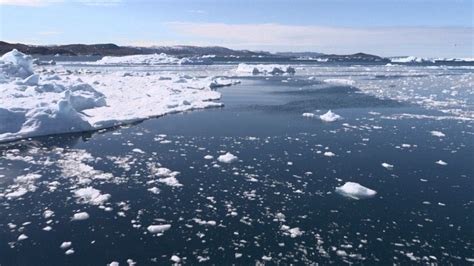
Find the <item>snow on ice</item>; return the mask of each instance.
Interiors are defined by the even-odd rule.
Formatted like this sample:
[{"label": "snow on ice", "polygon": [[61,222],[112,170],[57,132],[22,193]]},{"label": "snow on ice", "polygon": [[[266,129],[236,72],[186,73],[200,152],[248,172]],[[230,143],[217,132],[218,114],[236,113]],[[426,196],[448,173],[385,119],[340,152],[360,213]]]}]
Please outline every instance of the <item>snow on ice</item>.
[{"label": "snow on ice", "polygon": [[333,122],[342,119],[342,117],[341,116],[334,113],[330,110],[328,112],[322,115],[320,115],[320,119],[325,122]]},{"label": "snow on ice", "polygon": [[358,183],[354,182],[346,182],[344,185],[336,188],[336,192],[342,195],[350,198],[357,199],[369,198],[374,196],[378,193],[377,192],[373,190],[363,186]]},{"label": "snow on ice", "polygon": [[[132,73],[120,73],[112,71],[79,73],[73,73],[57,67],[47,70],[34,66],[32,57],[15,50],[11,50],[0,58],[0,142],[10,141],[29,137],[54,134],[95,130],[138,121],[167,114],[211,107],[221,107],[221,103],[213,102],[220,98],[220,93],[213,89],[236,84],[239,82],[222,78],[204,77],[197,78],[186,75],[170,74],[166,77],[156,74]],[[124,58],[120,59],[112,59],[123,63]]]}]

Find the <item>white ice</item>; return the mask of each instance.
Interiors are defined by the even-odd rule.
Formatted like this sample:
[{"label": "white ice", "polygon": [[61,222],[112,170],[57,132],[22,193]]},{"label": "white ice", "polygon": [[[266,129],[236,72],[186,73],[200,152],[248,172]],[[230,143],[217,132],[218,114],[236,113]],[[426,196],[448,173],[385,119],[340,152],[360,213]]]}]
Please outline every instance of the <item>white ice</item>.
[{"label": "white ice", "polygon": [[225,163],[232,163],[238,160],[238,157],[229,152],[225,153],[227,154],[221,155],[216,159],[220,162]]},{"label": "white ice", "polygon": [[320,115],[320,119],[325,122],[333,122],[342,119],[342,117],[340,115],[336,114],[330,110],[328,112],[322,115]]},{"label": "white ice", "polygon": [[221,103],[213,102],[220,98],[220,93],[213,89],[235,84],[239,82],[222,78],[204,77],[197,78],[188,75],[170,74],[164,79],[162,75],[155,73],[121,73],[116,71],[88,72],[73,72],[57,67],[46,71],[32,64],[33,58],[14,50],[7,53],[0,58],[0,142],[36,136],[95,130],[138,121],[167,114],[211,107],[221,107]]},{"label": "white ice", "polygon": [[358,183],[354,182],[346,182],[343,186],[337,187],[336,188],[336,192],[344,196],[348,197],[359,200],[357,199],[369,198],[374,196],[378,193],[376,191],[363,186]]},{"label": "white ice", "polygon": [[80,213],[75,213],[72,218],[72,221],[77,221],[86,220],[90,217],[88,213],[86,212],[78,212]]},{"label": "white ice", "polygon": [[261,74],[266,75],[292,74],[295,74],[296,71],[293,67],[289,66],[271,64],[263,65],[264,64],[253,65],[242,63],[237,66],[236,72],[244,74],[248,74],[257,75]]}]

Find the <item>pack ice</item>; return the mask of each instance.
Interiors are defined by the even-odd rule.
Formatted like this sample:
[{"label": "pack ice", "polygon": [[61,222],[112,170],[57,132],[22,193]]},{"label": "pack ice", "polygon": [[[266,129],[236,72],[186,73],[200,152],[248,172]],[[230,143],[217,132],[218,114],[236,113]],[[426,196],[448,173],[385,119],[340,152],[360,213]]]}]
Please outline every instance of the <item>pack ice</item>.
[{"label": "pack ice", "polygon": [[134,73],[121,73],[116,71],[90,72],[71,72],[58,67],[47,69],[33,65],[33,58],[16,50],[12,50],[0,57],[0,142],[10,141],[27,137],[94,130],[134,122],[171,113],[181,112],[196,109],[222,106],[222,104],[212,101],[220,98],[220,94],[213,89],[237,83],[221,78],[206,77],[199,78],[173,73],[163,77],[158,74],[153,74],[140,72]]}]

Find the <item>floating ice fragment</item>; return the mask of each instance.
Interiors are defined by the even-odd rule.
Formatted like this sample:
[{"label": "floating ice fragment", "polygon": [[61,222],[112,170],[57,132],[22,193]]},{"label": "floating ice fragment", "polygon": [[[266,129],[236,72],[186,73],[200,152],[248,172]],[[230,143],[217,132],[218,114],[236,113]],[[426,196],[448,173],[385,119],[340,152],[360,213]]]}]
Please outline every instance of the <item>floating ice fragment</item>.
[{"label": "floating ice fragment", "polygon": [[358,183],[354,182],[346,182],[343,186],[337,187],[336,188],[336,192],[344,196],[346,196],[355,199],[359,200],[357,199],[369,198],[374,196],[378,193],[377,192],[373,190],[363,186]]},{"label": "floating ice fragment", "polygon": [[448,165],[447,164],[445,161],[439,160],[434,163],[444,166]]},{"label": "floating ice fragment", "polygon": [[322,115],[320,115],[320,119],[325,122],[333,122],[342,119],[342,117],[341,116],[334,113],[330,110],[328,112]]},{"label": "floating ice fragment", "polygon": [[302,115],[303,117],[312,118],[316,116],[314,113],[303,113]]},{"label": "floating ice fragment", "polygon": [[354,80],[346,79],[325,79],[324,82],[327,83],[338,84],[343,85],[352,86],[356,83],[355,82]]},{"label": "floating ice fragment", "polygon": [[160,225],[151,225],[147,227],[147,229],[149,232],[154,234],[159,233],[163,233],[165,231],[169,230],[171,228],[171,224],[164,224]]},{"label": "floating ice fragment", "polygon": [[434,136],[439,137],[443,137],[447,136],[442,132],[438,131],[432,131],[430,133]]},{"label": "floating ice fragment", "polygon": [[389,170],[392,170],[394,166],[395,165],[389,164],[384,162],[384,163],[381,164],[383,167]]},{"label": "floating ice fragment", "polygon": [[71,248],[72,242],[63,242],[60,246],[61,249],[68,249],[70,246]]},{"label": "floating ice fragment", "polygon": [[132,152],[144,154],[145,152],[142,150],[138,148],[134,148],[132,151]]},{"label": "floating ice fragment", "polygon": [[221,155],[219,156],[217,160],[220,162],[225,163],[232,163],[238,160],[238,157],[234,155],[229,152],[225,153],[227,154]]},{"label": "floating ice fragment", "polygon": [[43,212],[43,216],[46,220],[47,219],[53,216],[54,214],[54,212],[50,210],[46,210]]},{"label": "floating ice fragment", "polygon": [[88,213],[86,212],[78,212],[80,213],[75,213],[72,218],[72,221],[79,221],[88,219],[90,217]]},{"label": "floating ice fragment", "polygon": [[75,253],[74,249],[68,249],[65,253],[65,255],[71,255]]},{"label": "floating ice fragment", "polygon": [[333,157],[336,155],[332,152],[328,151],[329,152],[324,152],[324,154],[323,155],[327,157]]},{"label": "floating ice fragment", "polygon": [[28,239],[28,236],[24,234],[22,234],[16,239],[19,241],[25,240]]},{"label": "floating ice fragment", "polygon": [[175,263],[179,263],[181,260],[181,258],[175,255],[172,255],[170,259],[172,261]]},{"label": "floating ice fragment", "polygon": [[204,159],[208,160],[212,160],[214,157],[211,155],[207,155],[203,157],[205,158]]},{"label": "floating ice fragment", "polygon": [[78,189],[74,191],[74,195],[78,198],[80,202],[95,205],[101,205],[103,204],[111,198],[110,194],[101,194],[100,191],[91,187],[88,187],[84,188]]}]

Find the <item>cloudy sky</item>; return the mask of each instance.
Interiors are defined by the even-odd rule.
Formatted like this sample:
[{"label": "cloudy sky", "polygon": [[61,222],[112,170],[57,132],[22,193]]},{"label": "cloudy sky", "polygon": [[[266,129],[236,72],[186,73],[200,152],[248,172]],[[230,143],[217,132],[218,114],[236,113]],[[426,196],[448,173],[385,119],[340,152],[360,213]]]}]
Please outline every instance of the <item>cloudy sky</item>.
[{"label": "cloudy sky", "polygon": [[473,57],[474,32],[473,27],[473,0],[285,0],[89,0],[0,0],[0,39],[4,41],[37,44],[96,43],[111,43],[142,46],[183,44],[208,46],[217,45],[240,49],[279,51],[312,51],[341,54],[363,52],[386,56],[409,55],[432,57]]}]

